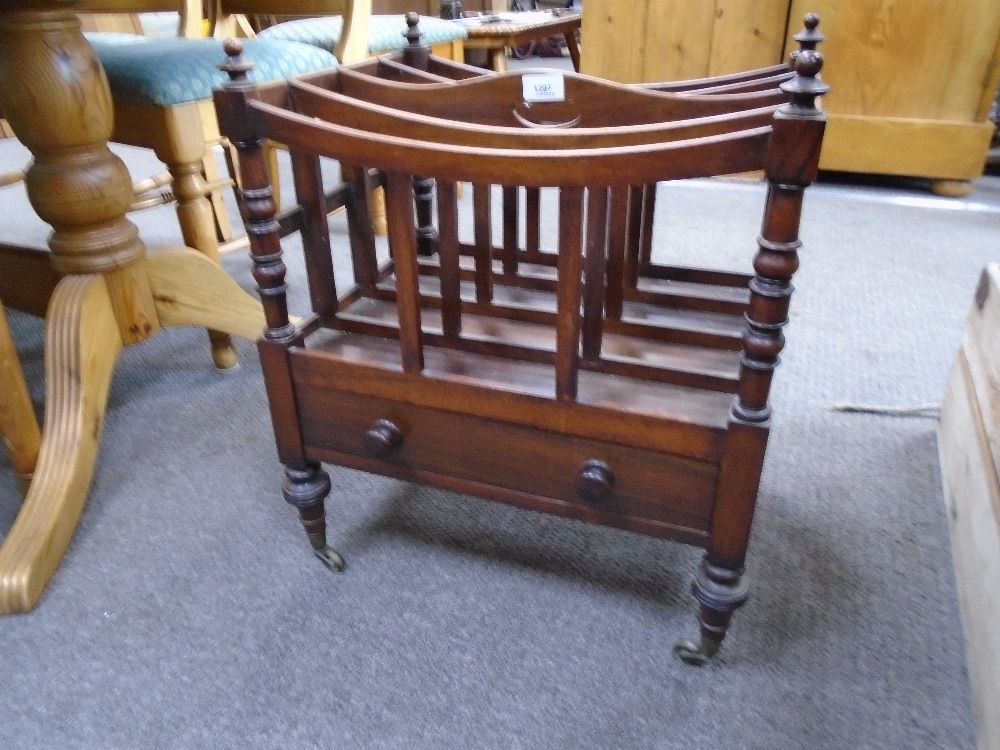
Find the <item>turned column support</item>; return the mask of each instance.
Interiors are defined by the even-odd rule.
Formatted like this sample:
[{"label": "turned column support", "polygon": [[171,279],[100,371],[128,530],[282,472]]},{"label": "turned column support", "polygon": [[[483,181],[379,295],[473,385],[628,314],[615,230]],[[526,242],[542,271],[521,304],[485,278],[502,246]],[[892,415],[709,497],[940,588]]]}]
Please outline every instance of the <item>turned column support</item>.
[{"label": "turned column support", "polygon": [[684,640],[677,643],[673,652],[686,663],[703,665],[719,650],[733,614],[749,597],[743,569],[757,497],[771,414],[769,395],[773,374],[785,343],[782,330],[787,321],[801,241],[798,236],[804,190],[816,177],[826,115],[816,107],[815,99],[829,89],[817,76],[822,67],[822,55],[814,49],[823,37],[817,30],[819,17],[812,13],[805,17],[805,30],[796,36],[801,48],[791,57],[796,76],[781,86],[791,100],[775,114],[765,162],[768,192],[756,256],[740,356],[739,384],[732,405],[705,554],[691,587],[699,606],[700,643]]},{"label": "turned column support", "polygon": [[135,226],[124,217],[132,201],[131,179],[123,162],[108,149],[107,143],[112,131],[112,104],[104,71],[81,32],[80,23],[68,2],[51,10],[19,11],[0,13],[0,79],[9,82],[0,89],[0,105],[17,135],[34,156],[25,178],[28,197],[37,214],[53,228],[49,240],[53,267],[62,274],[104,274],[115,317],[125,344],[148,339],[159,328],[148,283],[140,265],[145,249]]}]

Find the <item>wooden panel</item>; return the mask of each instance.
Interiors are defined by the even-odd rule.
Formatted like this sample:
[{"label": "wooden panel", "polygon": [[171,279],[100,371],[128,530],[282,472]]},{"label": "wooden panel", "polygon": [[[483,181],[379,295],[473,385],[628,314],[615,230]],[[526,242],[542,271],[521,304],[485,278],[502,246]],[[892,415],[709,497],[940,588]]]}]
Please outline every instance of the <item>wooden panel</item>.
[{"label": "wooden panel", "polygon": [[[529,427],[461,415],[299,383],[296,392],[307,451],[314,447],[362,457],[368,456],[362,443],[366,432],[378,419],[389,419],[404,435],[399,449],[379,461],[414,470],[434,472],[516,491],[537,494],[567,503],[582,504],[574,488],[580,467],[589,459],[602,459],[615,471],[616,481],[611,497],[596,504],[602,511],[639,517],[705,530],[708,526],[717,470],[714,464],[614,444],[544,432]],[[372,470],[385,472],[378,464]]]},{"label": "wooden panel", "polygon": [[[714,3],[707,3],[702,0],[674,0],[670,2],[650,2],[647,11],[642,76],[642,81],[665,81],[704,77],[709,67],[715,18]],[[585,50],[589,40],[584,45]]]},{"label": "wooden panel", "polygon": [[1000,455],[1000,283],[1000,267],[993,265],[984,271],[974,305],[967,320],[963,344],[953,368],[942,406],[939,434],[941,466],[959,598],[966,637],[967,658],[981,748],[1000,747],[1000,704],[995,699],[1000,690],[1000,630],[995,626],[1000,618],[1000,591],[995,583],[1000,579],[1000,483],[997,460]]},{"label": "wooden panel", "polygon": [[[1000,265],[991,264],[983,271],[976,293],[975,304],[966,321],[963,339],[963,348],[968,364],[969,375],[973,385],[976,399],[983,413],[984,427],[989,446],[990,459],[995,467],[1000,467]],[[1000,503],[995,508],[1000,517]]]},{"label": "wooden panel", "polygon": [[1000,747],[1000,703],[995,699],[1000,692],[1000,630],[995,626],[1000,619],[1000,598],[996,585],[1000,578],[1000,530],[995,509],[1000,497],[993,464],[986,459],[984,437],[977,427],[978,415],[975,411],[975,398],[969,390],[960,365],[956,365],[943,403],[939,439],[941,465],[960,607],[966,636],[967,661],[980,748]]},{"label": "wooden panel", "polygon": [[982,174],[985,157],[994,129],[991,123],[956,122],[830,115],[819,165],[821,169],[971,180]]},{"label": "wooden panel", "polygon": [[584,6],[581,31],[581,72],[619,82],[637,82],[643,80],[643,62],[646,50],[645,30],[646,26],[647,2],[635,2],[631,0],[589,0]]},{"label": "wooden panel", "polygon": [[701,0],[643,0],[637,3],[626,0],[589,0],[584,5],[582,25],[581,72],[623,82],[679,80],[733,72],[781,62],[789,0],[717,0],[709,4]]},{"label": "wooden panel", "polygon": [[[760,0],[754,3],[748,3],[743,0],[717,0],[710,57],[706,75],[714,76],[743,71],[780,62],[783,56],[784,42],[788,20],[788,0]],[[792,18],[796,32],[801,26],[801,18]]]},{"label": "wooden panel", "polygon": [[[828,62],[822,74],[832,88],[823,106],[830,113],[959,121],[972,121],[979,109],[982,93],[992,75],[1000,31],[1000,5],[994,0],[966,0],[960,4],[947,0],[870,0],[847,2],[836,0],[792,0],[789,32],[794,35],[804,14],[813,10],[821,15],[820,30],[828,37],[821,47]],[[795,49],[790,38],[787,49]]]}]

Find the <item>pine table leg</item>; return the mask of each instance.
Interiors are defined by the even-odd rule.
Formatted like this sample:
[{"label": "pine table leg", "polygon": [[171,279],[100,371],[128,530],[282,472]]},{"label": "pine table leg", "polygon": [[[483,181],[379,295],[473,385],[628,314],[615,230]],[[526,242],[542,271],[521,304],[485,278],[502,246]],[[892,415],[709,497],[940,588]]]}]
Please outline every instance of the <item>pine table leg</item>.
[{"label": "pine table leg", "polygon": [[100,275],[68,276],[60,282],[51,301],[47,318],[45,347],[46,409],[42,442],[34,476],[23,505],[0,550],[0,613],[21,612],[32,609],[58,566],[82,511],[93,472],[110,381],[122,344],[105,281]]},{"label": "pine table leg", "polygon": [[35,468],[40,444],[40,433],[38,424],[3,308],[0,303],[0,381],[3,385],[0,389],[0,436],[10,455],[13,466],[26,490],[29,484]]}]

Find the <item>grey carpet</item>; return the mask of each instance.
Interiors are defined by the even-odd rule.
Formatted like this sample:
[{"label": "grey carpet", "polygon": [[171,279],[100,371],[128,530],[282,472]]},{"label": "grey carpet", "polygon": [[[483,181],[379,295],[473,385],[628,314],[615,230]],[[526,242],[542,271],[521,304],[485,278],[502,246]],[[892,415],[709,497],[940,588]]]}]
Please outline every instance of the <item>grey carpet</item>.
[{"label": "grey carpet", "polygon": [[[212,368],[203,331],[172,329],[124,352],[116,371],[90,501],[62,566],[34,613],[0,619],[0,747],[5,748],[874,748],[972,748],[975,734],[938,465],[934,420],[832,412],[834,402],[903,406],[939,402],[979,271],[1000,252],[1000,178],[986,178],[968,200],[948,203],[910,186],[819,185],[806,196],[802,259],[786,349],[774,388],[775,416],[748,565],[753,591],[714,664],[701,670],[685,666],[670,656],[674,639],[695,634],[694,604],[687,586],[700,553],[690,548],[337,468],[328,512],[331,541],[348,559],[348,571],[334,576],[311,556],[293,509],[285,506],[255,348],[240,341],[241,370],[223,375]],[[759,184],[713,181],[663,188],[660,210],[670,215],[658,251],[719,265],[751,257],[763,199]],[[2,236],[40,243],[46,230],[29,214],[18,187],[0,192]],[[10,314],[39,409],[43,401],[41,324]],[[179,241],[171,207],[135,215],[148,244]],[[6,457],[0,457],[0,534],[17,512],[18,492]],[[224,266],[250,290],[249,260],[241,253],[225,257]],[[0,141],[0,164],[17,164],[24,153]],[[291,257],[291,283],[301,290],[302,267]],[[123,150],[135,171],[146,168],[142,155]]]}]

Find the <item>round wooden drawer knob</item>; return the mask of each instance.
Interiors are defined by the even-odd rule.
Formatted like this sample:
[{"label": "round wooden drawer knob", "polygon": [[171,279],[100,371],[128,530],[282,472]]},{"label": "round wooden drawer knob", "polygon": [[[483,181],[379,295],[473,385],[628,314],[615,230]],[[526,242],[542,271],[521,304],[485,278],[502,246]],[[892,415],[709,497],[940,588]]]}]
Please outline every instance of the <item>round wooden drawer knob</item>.
[{"label": "round wooden drawer knob", "polygon": [[576,491],[582,500],[589,503],[599,503],[610,499],[616,482],[616,478],[614,472],[609,465],[602,461],[594,459],[590,459],[584,463],[579,472],[575,485]]},{"label": "round wooden drawer knob", "polygon": [[386,419],[378,419],[366,432],[363,439],[364,450],[371,456],[377,458],[385,458],[395,451],[401,444],[403,440],[402,432],[394,423]]}]

